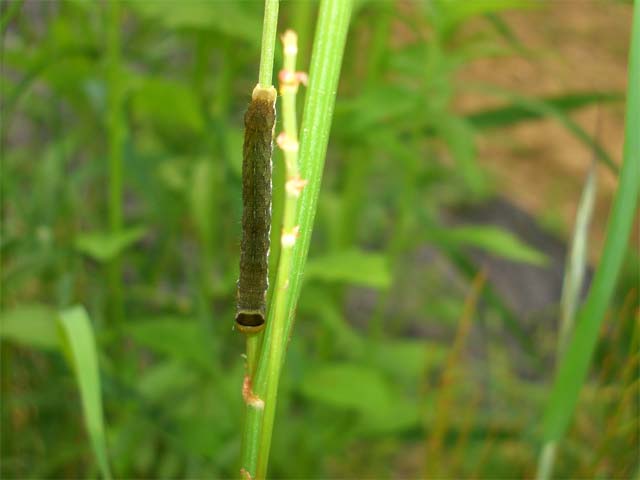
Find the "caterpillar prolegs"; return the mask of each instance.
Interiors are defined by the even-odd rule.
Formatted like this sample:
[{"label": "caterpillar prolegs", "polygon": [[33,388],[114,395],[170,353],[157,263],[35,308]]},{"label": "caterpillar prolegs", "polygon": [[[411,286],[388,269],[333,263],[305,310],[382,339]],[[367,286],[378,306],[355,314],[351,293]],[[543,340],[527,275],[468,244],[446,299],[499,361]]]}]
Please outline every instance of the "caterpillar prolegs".
[{"label": "caterpillar prolegs", "polygon": [[277,95],[274,87],[263,88],[259,85],[253,90],[252,100],[244,116],[245,131],[243,149],[242,180],[242,199],[243,203],[242,224],[242,232],[239,279],[237,285],[237,301],[236,326],[242,333],[257,333],[265,327],[266,307],[266,296],[268,285],[268,261],[270,241],[272,183],[272,148],[275,119],[275,103]]}]

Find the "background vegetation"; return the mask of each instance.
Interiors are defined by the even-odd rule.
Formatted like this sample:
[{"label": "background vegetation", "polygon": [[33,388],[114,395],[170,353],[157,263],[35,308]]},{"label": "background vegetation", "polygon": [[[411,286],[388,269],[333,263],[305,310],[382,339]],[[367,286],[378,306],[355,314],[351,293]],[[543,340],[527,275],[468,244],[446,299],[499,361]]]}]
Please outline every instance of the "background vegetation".
[{"label": "background vegetation", "polygon": [[[2,478],[76,478],[110,474],[119,478],[217,478],[237,476],[242,420],[243,338],[232,330],[240,237],[242,116],[257,78],[263,2],[160,1],[155,2],[13,1],[1,3],[2,33],[2,326]],[[270,469],[271,476],[305,478],[534,477],[545,436],[542,423],[556,364],[566,246],[600,234],[552,222],[565,238],[560,241],[503,196],[506,188],[479,162],[477,142],[490,132],[549,118],[592,152],[601,175],[619,174],[621,155],[604,147],[575,119],[577,110],[600,104],[600,109],[623,109],[625,90],[569,90],[542,97],[460,77],[462,70],[482,60],[538,62],[542,55],[521,39],[504,16],[516,10],[537,13],[550,6],[515,0],[462,1],[436,0],[425,2],[357,2],[351,22],[311,250],[281,385]],[[558,445],[555,473],[559,477],[630,478],[638,473],[638,259],[631,250],[604,320],[595,356],[567,436]],[[317,3],[292,1],[280,4],[280,31],[294,27],[300,38],[299,66],[308,66]],[[274,160],[275,219],[282,210],[283,162],[278,150]],[[481,107],[460,108],[462,97],[482,98]],[[631,18],[631,6],[611,1],[612,7]],[[590,242],[594,266],[600,257],[599,242]],[[588,264],[582,277],[587,289],[592,271]],[[282,51],[276,50],[276,71],[282,63]],[[537,183],[524,186],[535,194]]]}]

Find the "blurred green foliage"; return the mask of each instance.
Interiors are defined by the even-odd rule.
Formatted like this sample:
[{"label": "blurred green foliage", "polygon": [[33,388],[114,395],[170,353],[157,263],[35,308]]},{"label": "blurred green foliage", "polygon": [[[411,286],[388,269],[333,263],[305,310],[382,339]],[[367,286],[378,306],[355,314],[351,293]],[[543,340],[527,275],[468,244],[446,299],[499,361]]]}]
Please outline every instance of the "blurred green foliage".
[{"label": "blurred green foliage", "polygon": [[[110,69],[105,4],[85,1],[13,1],[2,4],[2,255],[2,478],[91,477],[100,473],[84,428],[81,401],[103,397],[108,463],[116,478],[218,478],[236,476],[242,416],[243,340],[232,330],[240,235],[242,115],[257,77],[262,2],[160,1],[121,1],[118,33],[121,46],[118,80],[122,94],[124,189],[122,200],[125,228],[114,232],[108,222]],[[438,0],[427,2],[359,1],[349,38],[313,242],[281,390],[271,469],[273,477],[417,477],[434,470],[453,477],[531,477],[540,444],[539,417],[547,389],[545,372],[556,330],[542,332],[547,342],[526,341],[529,334],[491,284],[482,289],[482,329],[509,333],[487,342],[480,358],[472,348],[453,365],[456,381],[450,389],[443,455],[424,459],[439,401],[437,389],[470,283],[479,270],[467,253],[470,246],[516,262],[542,265],[549,259],[510,231],[484,225],[447,226],[439,215],[442,207],[473,204],[495,193],[493,184],[476,161],[475,136],[481,131],[551,116],[596,150],[603,162],[614,163],[569,117],[569,111],[598,102],[620,100],[619,92],[570,92],[547,99],[528,99],[513,92],[496,91],[504,106],[462,115],[452,105],[461,88],[455,74],[475,58],[526,54],[527,48],[498,16],[504,10],[539,7],[536,2],[517,0],[456,1]],[[633,410],[638,364],[637,292],[626,289],[610,312],[612,321],[598,352],[597,381],[587,386],[574,429],[558,458],[558,476],[627,476],[636,468],[637,420]],[[282,1],[280,25],[299,31],[303,66],[308,60],[316,3]],[[124,322],[114,322],[108,267],[119,261],[124,299]],[[431,269],[430,261],[413,260],[424,245],[435,248],[454,274]],[[279,151],[274,158],[275,222],[282,204],[283,173]],[[542,371],[528,379],[508,353],[513,348],[527,352],[519,361]],[[90,367],[94,331],[101,381]],[[73,338],[74,327],[57,317],[60,310],[87,338]],[[87,416],[94,443],[99,410]],[[77,387],[68,364],[79,374]]]}]

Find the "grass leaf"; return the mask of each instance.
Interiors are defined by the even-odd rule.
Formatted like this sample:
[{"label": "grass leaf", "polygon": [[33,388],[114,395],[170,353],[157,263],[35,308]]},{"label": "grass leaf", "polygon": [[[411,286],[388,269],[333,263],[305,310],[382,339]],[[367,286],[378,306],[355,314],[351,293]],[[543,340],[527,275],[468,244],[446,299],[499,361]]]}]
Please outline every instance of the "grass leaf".
[{"label": "grass leaf", "polygon": [[575,321],[575,313],[579,305],[579,297],[584,282],[584,278],[588,261],[587,254],[589,227],[594,207],[597,187],[596,166],[595,161],[590,169],[580,201],[576,218],[576,222],[570,254],[568,258],[564,276],[561,303],[561,317],[558,353],[564,351]]},{"label": "grass leaf", "polygon": [[314,401],[319,401],[341,409],[354,410],[360,413],[370,414],[380,410],[386,410],[390,400],[388,386],[378,370],[360,365],[349,363],[336,363],[319,366],[306,374],[301,385],[302,393]]},{"label": "grass leaf", "polygon": [[194,365],[210,369],[210,357],[204,337],[204,333],[200,325],[193,320],[177,317],[167,316],[147,319],[131,322],[125,325],[125,332],[132,337],[135,342],[148,348],[154,352]]},{"label": "grass leaf", "polygon": [[[538,109],[533,109],[520,104],[510,104],[505,106],[479,111],[468,115],[467,120],[476,128],[480,129],[499,128],[514,125],[526,121],[545,118],[545,113]],[[534,102],[546,104],[555,110],[566,113],[595,104],[607,102],[618,102],[624,100],[624,95],[618,92],[594,92],[571,93],[538,99]]]},{"label": "grass leaf", "polygon": [[548,259],[545,255],[534,248],[524,243],[510,232],[500,228],[489,226],[478,226],[472,225],[452,228],[433,234],[438,240],[463,246],[468,246],[480,248],[497,256],[511,260],[536,265],[543,265],[547,263]]},{"label": "grass leaf", "polygon": [[59,337],[55,320],[55,311],[51,308],[47,306],[38,304],[25,304],[3,312],[0,316],[0,338],[10,340],[25,346],[38,348],[46,350],[55,350],[59,348]]},{"label": "grass leaf", "polygon": [[387,288],[391,282],[391,276],[385,255],[364,252],[356,250],[348,250],[310,259],[306,268],[305,279],[314,279],[341,282],[381,289]]},{"label": "grass leaf", "polygon": [[565,433],[572,418],[581,388],[585,381],[598,338],[598,334],[613,293],[617,278],[621,268],[637,206],[640,187],[640,108],[640,8],[636,2],[634,13],[630,58],[626,116],[624,156],[617,189],[608,223],[604,249],[584,306],[578,313],[575,331],[567,347],[566,353],[561,360],[551,393],[548,400],[543,421],[543,441],[548,442],[558,441]]},{"label": "grass leaf", "polygon": [[561,124],[580,141],[596,154],[598,160],[605,164],[614,173],[618,174],[618,167],[616,163],[598,142],[587,133],[579,124],[569,117],[563,109],[551,103],[536,98],[528,97],[499,88],[494,87],[482,88],[482,91],[508,99],[515,107],[529,112],[537,117],[546,117],[555,119]]},{"label": "grass leaf", "polygon": [[127,3],[142,17],[163,25],[169,29],[184,29],[193,30],[216,31],[234,38],[248,42],[254,45],[260,45],[260,18],[247,10],[241,2],[200,2],[189,1],[185,2],[159,1],[131,1]]},{"label": "grass leaf", "polygon": [[164,136],[174,139],[184,135],[196,136],[202,134],[205,129],[205,122],[196,96],[190,86],[183,82],[154,77],[146,77],[139,84],[132,97],[132,110],[136,121],[145,124],[151,125]]},{"label": "grass leaf", "polygon": [[109,233],[97,232],[81,234],[76,237],[75,244],[76,249],[81,252],[100,262],[107,262],[114,259],[124,250],[138,241],[145,235],[146,229],[143,227],[130,228],[118,233]]},{"label": "grass leaf", "polygon": [[111,478],[108,461],[101,394],[101,386],[99,373],[97,352],[94,333],[86,310],[81,306],[76,306],[60,312],[58,320],[64,351],[68,361],[74,372],[79,389],[84,416],[85,423],[102,477],[106,479]]}]

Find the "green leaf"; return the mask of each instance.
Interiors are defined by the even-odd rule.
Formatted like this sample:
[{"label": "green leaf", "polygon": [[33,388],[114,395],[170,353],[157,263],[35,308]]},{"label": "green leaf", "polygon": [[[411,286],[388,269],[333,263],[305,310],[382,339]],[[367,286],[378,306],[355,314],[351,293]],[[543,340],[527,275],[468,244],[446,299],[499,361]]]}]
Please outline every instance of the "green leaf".
[{"label": "green leaf", "polygon": [[76,237],[75,242],[75,248],[81,252],[100,262],[107,262],[114,259],[124,250],[137,242],[145,235],[146,231],[145,227],[130,228],[118,233],[97,232],[81,234]]},{"label": "green leaf", "polygon": [[357,364],[347,363],[338,363],[320,366],[306,374],[300,387],[303,394],[312,400],[322,402],[341,409],[354,410],[363,414],[375,414],[376,410],[387,409],[391,402],[389,387],[384,379],[377,370]]},{"label": "green leaf", "polygon": [[111,478],[108,461],[103,415],[100,378],[99,373],[97,352],[94,333],[87,313],[83,306],[76,306],[60,312],[58,319],[59,328],[62,339],[63,350],[74,373],[79,388],[85,423],[99,468],[103,478],[107,479]]},{"label": "green leaf", "polygon": [[389,403],[386,408],[370,412],[363,416],[363,430],[368,433],[381,434],[389,434],[402,431],[419,426],[422,420],[422,412],[417,402],[409,401],[401,397],[394,397]]},{"label": "green leaf", "polygon": [[157,401],[164,398],[169,398],[177,392],[184,391],[194,387],[198,377],[194,371],[186,366],[182,363],[170,360],[147,368],[140,377],[137,386],[138,390],[146,397]]},{"label": "green leaf", "polygon": [[343,309],[335,302],[330,294],[330,290],[322,285],[309,285],[305,287],[299,306],[301,312],[307,312],[319,318],[323,328],[327,329],[334,338],[336,352],[343,352],[353,358],[359,358],[365,351],[368,345],[365,339],[345,320]]},{"label": "green leaf", "polygon": [[366,90],[356,97],[351,99],[344,99],[337,103],[335,117],[340,127],[337,133],[349,139],[358,140],[364,135],[382,127],[387,131],[387,125],[392,124],[398,129],[402,123],[409,124],[416,121],[412,118],[421,106],[416,104],[416,92],[409,89],[395,86],[385,86],[377,88]]},{"label": "green leaf", "polygon": [[[484,86],[480,91],[501,97],[510,101],[514,107],[522,109],[530,112],[537,117],[546,117],[555,119],[561,124],[580,141],[596,153],[597,158],[607,166],[614,173],[618,174],[618,168],[615,162],[599,143],[595,140],[577,123],[569,117],[562,107],[557,106],[544,100],[528,97],[496,87],[490,86]],[[575,99],[566,101],[569,103],[575,101]]]},{"label": "green leaf", "polygon": [[176,317],[160,317],[152,319],[137,321],[126,324],[123,330],[138,343],[158,353],[180,360],[206,368],[210,368],[210,353],[204,340],[206,337],[200,325],[193,320]]},{"label": "green leaf", "polygon": [[182,158],[171,157],[173,158],[161,162],[157,165],[156,174],[160,182],[168,189],[177,192],[181,192],[187,189],[189,184],[188,177],[183,164],[185,163]]},{"label": "green leaf", "polygon": [[318,401],[339,409],[358,412],[359,417],[360,429],[367,433],[380,434],[387,434],[404,430],[419,425],[421,415],[417,402],[412,402],[403,397],[380,373],[378,369],[352,363],[334,363],[320,366],[305,374],[303,382],[300,387],[301,393],[313,401]]},{"label": "green leaf", "polygon": [[[132,98],[132,106],[134,117],[138,122],[153,126],[161,135],[178,140],[182,139],[183,134],[195,136],[203,134],[205,129],[205,122],[199,102],[192,88],[185,83],[161,78],[151,77],[139,81]],[[143,2],[152,5],[155,2]]]},{"label": "green leaf", "polygon": [[543,265],[548,262],[548,258],[544,254],[522,242],[515,236],[509,232],[500,228],[488,226],[463,226],[432,233],[432,235],[442,241],[456,244],[460,246],[470,246],[480,248],[497,256],[512,260],[535,265]]},{"label": "green leaf", "polygon": [[306,267],[305,278],[333,282],[341,282],[381,289],[388,288],[391,282],[391,276],[386,258],[381,254],[368,253],[356,250],[348,250],[310,259]]},{"label": "green leaf", "polygon": [[4,311],[0,314],[0,338],[6,339],[30,347],[40,348],[46,350],[55,350],[59,348],[59,335],[57,329],[55,310],[48,306],[36,304],[18,306],[10,310]]},{"label": "green leaf", "polygon": [[493,26],[496,32],[505,40],[508,45],[514,49],[517,53],[523,57],[527,57],[531,55],[531,51],[523,43],[518,37],[514,30],[509,26],[508,22],[502,19],[501,16],[493,12],[486,12],[484,15],[485,19]]},{"label": "green leaf", "polygon": [[[526,121],[544,118],[546,116],[544,111],[533,109],[520,104],[510,104],[505,106],[481,111],[470,114],[466,117],[473,127],[480,129],[499,128],[514,125]],[[594,104],[606,102],[617,102],[624,99],[624,95],[618,92],[583,92],[579,93],[571,93],[558,96],[536,99],[535,103],[542,103],[547,105],[558,111],[568,112],[589,106]]]},{"label": "green leaf", "polygon": [[470,191],[477,195],[481,195],[486,192],[486,185],[483,174],[476,161],[476,151],[474,135],[474,131],[470,125],[463,119],[450,115],[444,114],[439,116],[438,121],[434,123],[434,127],[446,144],[457,165],[457,169],[460,173]]},{"label": "green leaf", "polygon": [[436,0],[433,2],[433,10],[431,13],[432,20],[441,32],[447,33],[454,29],[464,21],[472,17],[484,14],[524,8],[528,9],[537,7],[539,3],[532,0],[478,0],[470,1],[448,0]]},{"label": "green leaf", "polygon": [[537,3],[532,0],[480,0],[465,2],[461,2],[458,0],[437,0],[438,5],[445,10],[449,20],[458,22],[466,18],[483,14],[500,12],[501,11],[520,8],[533,8]]},{"label": "green leaf", "polygon": [[155,0],[153,1],[132,1],[128,3],[138,14],[164,26],[170,29],[188,29],[216,31],[237,39],[247,41],[256,47],[260,44],[261,21],[257,9],[249,10],[243,7],[242,2],[209,2],[195,1],[175,2],[171,0]]},{"label": "green leaf", "polygon": [[426,369],[438,365],[446,358],[448,349],[436,343],[417,340],[390,340],[370,345],[371,360],[374,367],[379,370],[396,378],[402,379],[417,383]]}]

